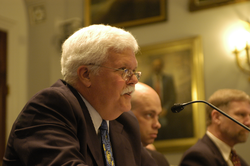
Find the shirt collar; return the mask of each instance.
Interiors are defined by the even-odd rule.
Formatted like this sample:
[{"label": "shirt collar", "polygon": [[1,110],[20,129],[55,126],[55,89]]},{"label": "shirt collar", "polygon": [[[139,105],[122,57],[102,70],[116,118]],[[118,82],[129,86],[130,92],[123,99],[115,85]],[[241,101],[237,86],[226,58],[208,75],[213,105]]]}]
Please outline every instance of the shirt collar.
[{"label": "shirt collar", "polygon": [[[78,92],[85,104],[88,110],[94,126],[96,132],[98,135],[99,129],[99,128],[101,125],[102,121],[102,117],[100,115],[84,97]],[[109,130],[109,122],[110,121],[106,120],[108,128],[108,132]]]},{"label": "shirt collar", "polygon": [[231,161],[230,159],[231,147],[219,139],[210,132],[208,130],[206,133],[211,140],[213,141],[220,151],[224,159],[227,163],[230,163]]}]

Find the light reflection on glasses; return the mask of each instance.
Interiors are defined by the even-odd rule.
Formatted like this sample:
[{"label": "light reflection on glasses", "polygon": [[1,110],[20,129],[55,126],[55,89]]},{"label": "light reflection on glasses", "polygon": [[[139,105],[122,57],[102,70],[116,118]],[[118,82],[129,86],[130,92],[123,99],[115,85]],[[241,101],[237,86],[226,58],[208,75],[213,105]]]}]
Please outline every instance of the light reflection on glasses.
[{"label": "light reflection on glasses", "polygon": [[126,81],[130,80],[133,75],[135,75],[138,81],[139,81],[139,80],[141,76],[141,72],[139,71],[134,71],[127,69],[121,69],[108,67],[99,65],[92,64],[88,64],[94,66],[102,67],[115,70],[116,71],[120,71],[124,72],[122,74],[122,78]]}]

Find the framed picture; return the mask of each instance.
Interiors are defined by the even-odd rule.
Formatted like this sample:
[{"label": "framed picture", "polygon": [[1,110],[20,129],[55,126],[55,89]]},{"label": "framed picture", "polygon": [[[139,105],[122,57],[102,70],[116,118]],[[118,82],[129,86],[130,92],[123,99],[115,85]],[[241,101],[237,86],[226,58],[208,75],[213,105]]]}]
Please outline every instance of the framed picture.
[{"label": "framed picture", "polygon": [[[185,150],[194,144],[198,139],[202,137],[205,132],[205,108],[204,104],[195,104],[187,106],[185,108],[181,113],[174,113],[170,110],[174,103],[183,103],[194,100],[204,100],[204,89],[203,66],[203,57],[201,41],[201,37],[197,36],[197,37],[190,38],[177,41],[163,43],[142,47],[140,51],[137,55],[138,65],[138,71],[143,72],[140,81],[145,83],[154,88],[158,92],[162,102],[162,108],[163,110],[159,118],[162,127],[159,129],[158,136],[154,144],[158,151],[165,152],[163,153]],[[156,78],[160,78],[160,86],[156,86]],[[160,87],[159,92],[157,87]]]},{"label": "framed picture", "polygon": [[189,10],[191,11],[195,11],[209,8],[214,7],[215,7],[231,4],[240,2],[249,1],[250,1],[250,0],[189,0]]},{"label": "framed picture", "polygon": [[129,0],[85,0],[84,8],[85,16],[84,22],[86,27],[91,24],[107,24],[119,27],[128,27],[133,26],[162,21],[166,20],[166,0]]}]

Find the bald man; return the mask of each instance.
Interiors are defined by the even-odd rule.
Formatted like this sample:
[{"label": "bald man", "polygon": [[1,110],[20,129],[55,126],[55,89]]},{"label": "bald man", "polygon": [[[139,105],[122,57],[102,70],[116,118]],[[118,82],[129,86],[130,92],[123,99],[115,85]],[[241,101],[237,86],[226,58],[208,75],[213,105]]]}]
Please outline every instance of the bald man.
[{"label": "bald man", "polygon": [[[132,112],[134,113],[138,120],[140,128],[141,140],[142,143],[144,147],[145,147],[152,144],[156,138],[158,133],[158,129],[162,126],[161,125],[158,120],[159,118],[159,114],[160,114],[162,110],[161,103],[159,96],[154,89],[147,85],[143,83],[140,82],[135,85],[135,91],[132,95],[131,106],[132,104]],[[147,149],[155,160],[159,166],[169,166],[169,164],[164,155],[154,150],[151,150],[147,148]]]}]

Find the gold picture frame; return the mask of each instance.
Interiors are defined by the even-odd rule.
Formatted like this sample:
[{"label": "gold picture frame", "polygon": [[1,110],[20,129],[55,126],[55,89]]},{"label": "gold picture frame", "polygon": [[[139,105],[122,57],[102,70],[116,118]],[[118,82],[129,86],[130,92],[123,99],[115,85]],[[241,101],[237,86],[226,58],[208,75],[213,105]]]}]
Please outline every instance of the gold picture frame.
[{"label": "gold picture frame", "polygon": [[166,10],[167,0],[142,1],[140,0],[127,1],[111,0],[100,1],[92,0],[85,0],[84,7],[84,22],[85,26],[93,24],[107,24],[118,27],[128,27],[157,22],[166,20]]},{"label": "gold picture frame", "polygon": [[[154,87],[147,81],[152,78],[152,70],[151,65],[154,60],[161,59],[165,64],[162,71],[167,75],[172,75],[174,81],[174,85],[176,89],[176,99],[175,103],[183,103],[192,100],[204,100],[203,56],[201,41],[201,36],[170,42],[141,47],[140,51],[137,55],[138,65],[138,71],[143,72],[140,81]],[[198,139],[202,137],[205,132],[205,108],[204,104],[193,104],[189,106],[186,106],[184,110],[177,114],[171,112],[170,107],[166,109],[166,117],[163,116],[162,126],[159,132],[156,140],[154,144],[157,150],[164,153],[170,152],[183,151],[196,143]],[[164,129],[163,125],[164,117],[168,125]],[[165,97],[164,102],[162,98],[163,111],[165,109]],[[172,92],[171,89],[166,93]],[[158,139],[161,134],[162,138]],[[167,83],[164,83],[165,86]]]},{"label": "gold picture frame", "polygon": [[250,1],[250,0],[189,0],[189,9],[191,12],[194,11],[210,8],[215,7],[222,6],[230,4],[242,2],[246,1]]}]

